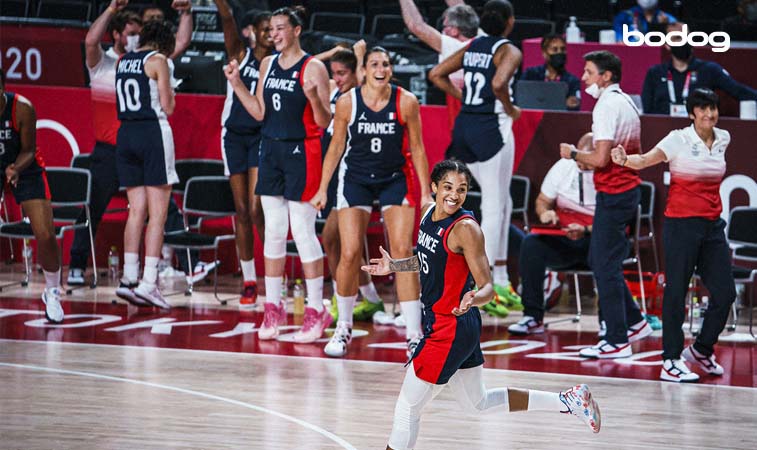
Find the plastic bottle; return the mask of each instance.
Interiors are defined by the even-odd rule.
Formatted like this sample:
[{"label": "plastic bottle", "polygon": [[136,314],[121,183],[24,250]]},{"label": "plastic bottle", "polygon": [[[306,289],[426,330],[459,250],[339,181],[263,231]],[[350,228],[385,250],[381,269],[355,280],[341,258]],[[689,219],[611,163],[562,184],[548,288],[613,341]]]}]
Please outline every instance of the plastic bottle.
[{"label": "plastic bottle", "polygon": [[580,29],[577,25],[576,20],[577,20],[575,16],[570,16],[568,25],[566,29],[566,43],[577,43],[581,42],[581,34]]},{"label": "plastic bottle", "polygon": [[297,279],[293,288],[294,314],[299,315],[304,314],[305,306],[305,293],[303,285],[301,279]]},{"label": "plastic bottle", "polygon": [[701,300],[701,304],[700,313],[701,318],[704,319],[707,310],[709,305],[709,297],[707,296],[703,296]]},{"label": "plastic bottle", "polygon": [[281,301],[286,302],[288,297],[288,282],[286,274],[285,276],[284,274],[282,282],[281,297]]},{"label": "plastic bottle", "polygon": [[119,273],[120,261],[119,254],[118,250],[116,246],[112,246],[108,254],[108,272],[109,278],[112,284],[118,282],[119,278]]},{"label": "plastic bottle", "polygon": [[32,267],[33,255],[33,251],[29,239],[24,239],[23,244],[23,249],[22,254],[26,275],[29,276],[31,275]]}]

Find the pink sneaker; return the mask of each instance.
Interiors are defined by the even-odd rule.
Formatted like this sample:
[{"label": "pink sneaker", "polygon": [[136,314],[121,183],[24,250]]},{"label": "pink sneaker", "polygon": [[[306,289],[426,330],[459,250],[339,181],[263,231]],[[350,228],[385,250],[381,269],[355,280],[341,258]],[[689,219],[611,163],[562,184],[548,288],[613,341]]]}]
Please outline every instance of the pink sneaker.
[{"label": "pink sneaker", "polygon": [[322,336],[326,328],[329,326],[333,319],[329,312],[325,307],[320,313],[314,308],[310,307],[306,307],[304,315],[303,325],[301,329],[295,334],[293,338],[296,343],[313,343]]},{"label": "pink sneaker", "polygon": [[272,303],[266,302],[264,306],[265,308],[263,324],[258,331],[258,338],[262,340],[269,340],[277,338],[279,333],[278,327],[286,324],[286,311],[284,305],[276,305]]}]

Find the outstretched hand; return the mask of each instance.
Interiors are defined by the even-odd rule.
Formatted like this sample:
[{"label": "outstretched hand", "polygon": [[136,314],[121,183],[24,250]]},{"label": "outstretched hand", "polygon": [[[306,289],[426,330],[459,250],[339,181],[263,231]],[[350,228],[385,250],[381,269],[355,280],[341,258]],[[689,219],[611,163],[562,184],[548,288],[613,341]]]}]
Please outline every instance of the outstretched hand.
[{"label": "outstretched hand", "polygon": [[373,276],[380,276],[387,275],[392,272],[390,269],[390,264],[392,259],[387,251],[380,246],[379,249],[382,255],[382,258],[373,258],[369,260],[370,264],[368,265],[361,266],[361,269],[366,272]]},{"label": "outstretched hand", "polygon": [[464,314],[469,311],[473,305],[474,297],[477,291],[471,290],[466,292],[460,302],[460,305],[452,309],[452,314],[456,316],[460,316]]}]

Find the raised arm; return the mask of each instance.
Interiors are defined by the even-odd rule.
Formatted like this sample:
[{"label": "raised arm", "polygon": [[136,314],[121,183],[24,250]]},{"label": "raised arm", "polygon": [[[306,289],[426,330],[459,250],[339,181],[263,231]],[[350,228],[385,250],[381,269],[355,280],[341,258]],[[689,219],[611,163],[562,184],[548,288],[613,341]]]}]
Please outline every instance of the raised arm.
[{"label": "raised arm", "polygon": [[[255,94],[251,93],[241,80],[239,70],[239,63],[235,60],[231,60],[224,69],[224,73],[228,81],[230,82],[235,94],[245,108],[255,120],[262,121],[265,116],[265,103],[263,99],[263,90],[264,82],[263,78],[258,82]],[[265,57],[261,63],[260,73],[265,74],[271,62],[271,57]]]},{"label": "raised arm", "polygon": [[234,18],[233,13],[231,8],[226,0],[213,0],[216,6],[221,19],[224,36],[224,41],[227,54],[229,59],[236,59],[237,61],[241,61],[245,50],[245,44],[240,38],[237,29],[237,25]]},{"label": "raised arm", "polygon": [[520,108],[512,104],[510,96],[510,81],[520,65],[522,61],[522,54],[520,50],[513,45],[507,44],[502,44],[495,54],[493,60],[497,67],[492,83],[492,88],[495,95],[503,105],[504,111],[507,115],[511,116],[513,120],[517,120],[520,115]]},{"label": "raised arm", "polygon": [[422,133],[419,104],[417,98],[411,93],[403,89],[400,104],[401,114],[406,122],[406,126],[412,161],[417,174],[421,190],[420,202],[421,206],[432,201],[430,190],[430,180],[428,166],[428,160],[422,138]]},{"label": "raised arm", "polygon": [[329,98],[329,83],[328,72],[323,62],[319,60],[315,59],[310,61],[305,68],[303,88],[305,94],[309,101],[313,110],[315,122],[322,128],[327,128],[331,121],[331,114]]},{"label": "raised arm", "polygon": [[433,68],[429,73],[429,79],[440,89],[459,100],[462,100],[462,90],[453,84],[449,77],[450,74],[455,72],[462,68],[463,56],[468,47],[466,46],[457,51],[448,58],[443,61]]},{"label": "raised arm", "polygon": [[400,4],[403,20],[409,31],[438,53],[441,53],[441,33],[432,26],[425,22],[413,0],[400,0]]},{"label": "raised arm", "polygon": [[611,162],[611,152],[613,141],[609,140],[598,140],[594,142],[594,150],[585,150],[577,149],[574,145],[565,143],[560,143],[560,154],[562,158],[569,159],[573,158],[572,154],[575,152],[575,160],[592,168],[602,168]]},{"label": "raised arm", "polygon": [[186,0],[173,0],[172,7],[179,13],[180,17],[178,27],[175,38],[176,38],[174,52],[169,56],[172,60],[184,53],[191,43],[193,23],[191,11],[192,3]]},{"label": "raised arm", "polygon": [[472,306],[479,307],[491,301],[494,295],[490,268],[486,254],[484,236],[478,223],[471,219],[464,219],[454,225],[449,234],[446,245],[456,253],[463,254],[467,264],[477,286],[478,290],[472,290],[466,293],[460,303],[459,307],[453,308],[452,314],[461,315],[467,312]]},{"label": "raised arm", "polygon": [[325,207],[327,200],[327,192],[329,183],[336,169],[340,162],[346,146],[346,136],[352,109],[351,95],[343,95],[337,100],[334,118],[333,134],[323,163],[322,172],[318,193],[310,200],[311,204],[318,209]]},{"label": "raised arm", "polygon": [[93,68],[99,63],[102,58],[103,54],[101,43],[103,37],[107,31],[109,25],[114,15],[128,5],[128,0],[112,0],[109,5],[97,19],[93,22],[86,35],[85,40],[85,57],[87,68]]}]

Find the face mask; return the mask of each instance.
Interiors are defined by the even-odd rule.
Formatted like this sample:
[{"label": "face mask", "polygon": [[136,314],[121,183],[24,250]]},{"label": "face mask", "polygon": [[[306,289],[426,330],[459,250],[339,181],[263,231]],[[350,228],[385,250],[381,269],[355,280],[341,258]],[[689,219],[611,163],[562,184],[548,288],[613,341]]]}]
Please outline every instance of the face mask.
[{"label": "face mask", "polygon": [[693,49],[687,42],[683,46],[675,47],[670,47],[671,54],[676,58],[683,61],[687,61],[691,58]]},{"label": "face mask", "polygon": [[658,1],[656,0],[638,0],[637,2],[640,7],[645,10],[648,10],[653,9],[657,7]]},{"label": "face mask", "polygon": [[550,55],[549,56],[548,62],[551,67],[560,72],[565,66],[567,57],[566,53],[559,53]]},{"label": "face mask", "polygon": [[599,87],[596,83],[589,85],[586,89],[585,87],[585,92],[592,97],[596,99],[598,99],[604,89]]},{"label": "face mask", "polygon": [[757,22],[757,3],[750,3],[752,4],[748,4],[745,8],[745,18],[750,22]]},{"label": "face mask", "polygon": [[137,35],[130,35],[132,36],[127,36],[127,43],[125,47],[125,52],[130,52],[134,51],[138,48],[139,44],[139,36]]}]

